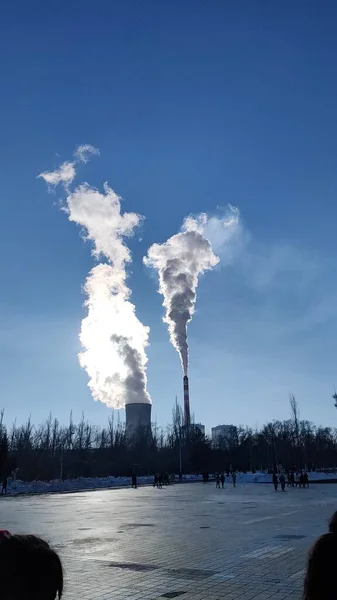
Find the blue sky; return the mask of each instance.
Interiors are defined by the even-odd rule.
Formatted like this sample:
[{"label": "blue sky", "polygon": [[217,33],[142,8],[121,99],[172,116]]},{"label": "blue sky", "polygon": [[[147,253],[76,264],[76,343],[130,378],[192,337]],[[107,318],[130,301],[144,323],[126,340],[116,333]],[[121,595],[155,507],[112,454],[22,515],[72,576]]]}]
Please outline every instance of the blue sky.
[{"label": "blue sky", "polygon": [[229,202],[240,208],[245,246],[231,265],[209,272],[200,280],[196,312],[190,327],[190,388],[192,408],[197,420],[209,426],[224,423],[260,424],[272,418],[289,417],[288,394],[293,391],[300,404],[301,417],[334,426],[337,420],[331,397],[336,380],[336,234],[337,42],[335,32],[337,9],[335,2],[200,1],[124,1],[20,2],[3,6],[1,25],[0,165],[2,208],[0,227],[1,308],[0,323],[1,406],[5,408],[7,421],[26,419],[31,414],[34,422],[40,422],[51,412],[65,422],[72,407],[76,419],[83,412],[93,423],[104,424],[110,411],[103,405],[93,401],[86,386],[88,378],[77,363],[79,325],[85,314],[81,287],[93,263],[89,247],[82,243],[78,230],[56,207],[58,196],[47,195],[46,186],[35,176],[69,158],[77,144],[89,143],[100,149],[101,155],[79,169],[79,177],[100,188],[105,180],[124,198],[123,209],[142,213],[146,218],[141,232],[130,241],[133,258],[128,280],[139,319],[151,328],[147,379],[153,402],[153,417],[163,424],[169,421],[176,393],[182,399],[181,369],[177,353],[169,343],[156,279],[141,262],[152,242],[162,242],[178,231],[188,213],[210,212]]}]

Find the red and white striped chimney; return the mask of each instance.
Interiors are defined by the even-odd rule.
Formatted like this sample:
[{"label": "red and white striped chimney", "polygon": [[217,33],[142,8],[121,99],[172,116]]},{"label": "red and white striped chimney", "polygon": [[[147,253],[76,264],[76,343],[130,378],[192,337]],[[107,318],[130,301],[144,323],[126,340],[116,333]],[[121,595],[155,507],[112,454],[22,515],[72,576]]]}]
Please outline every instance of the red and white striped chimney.
[{"label": "red and white striped chimney", "polygon": [[186,375],[183,377],[184,397],[184,423],[187,428],[190,424],[190,412],[189,391],[189,383],[188,378]]}]

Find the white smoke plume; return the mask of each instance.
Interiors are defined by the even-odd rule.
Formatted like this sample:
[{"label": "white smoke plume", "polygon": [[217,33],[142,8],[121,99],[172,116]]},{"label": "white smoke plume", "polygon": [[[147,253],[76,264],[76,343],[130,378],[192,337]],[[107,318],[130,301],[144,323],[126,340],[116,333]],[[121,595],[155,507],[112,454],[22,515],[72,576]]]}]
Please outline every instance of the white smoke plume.
[{"label": "white smoke plume", "polygon": [[80,162],[87,163],[91,155],[99,155],[99,150],[91,145],[89,144],[82,144],[76,148],[73,154],[74,160],[72,161],[66,161],[61,164],[59,168],[49,172],[43,172],[37,176],[39,178],[43,178],[50,188],[59,184],[63,184],[66,189],[69,189],[69,186],[73,181],[76,175],[76,164]]},{"label": "white smoke plume", "polygon": [[[79,362],[87,372],[89,379],[88,385],[94,398],[113,408],[122,408],[128,403],[140,402],[151,403],[151,399],[147,389],[146,364],[147,360],[145,349],[148,344],[149,328],[143,325],[136,316],[135,307],[129,300],[131,292],[126,283],[126,264],[131,261],[130,249],[124,244],[124,238],[132,236],[144,218],[135,213],[121,213],[120,198],[106,183],[102,192],[91,187],[86,183],[78,186],[73,191],[69,190],[69,179],[60,179],[58,173],[62,172],[63,164],[57,171],[40,175],[49,185],[63,183],[68,193],[63,209],[67,213],[69,220],[82,227],[83,238],[93,243],[92,253],[95,258],[104,257],[108,260],[93,267],[86,280],[84,287],[87,298],[85,302],[88,312],[81,325],[80,339],[83,349],[79,356]],[[82,162],[86,162],[88,154],[99,154],[92,146],[84,145],[73,154]]]},{"label": "white smoke plume", "polygon": [[41,173],[38,177],[44,179],[47,184],[51,186],[55,186],[61,183],[65,185],[69,185],[74,179],[76,174],[75,167],[75,162],[63,162],[59,168],[54,171],[50,172],[45,172]]},{"label": "white smoke plume", "polygon": [[79,146],[78,146],[74,153],[74,157],[79,161],[85,163],[87,163],[91,155],[94,155],[99,156],[100,153],[98,149],[89,144],[83,144]]},{"label": "white smoke plume", "polygon": [[213,239],[218,252],[223,250],[228,242],[233,240],[238,230],[239,222],[239,213],[238,209],[229,205],[225,218],[209,217],[204,213],[196,217],[190,216],[185,219],[181,232],[171,237],[164,244],[154,244],[149,248],[147,256],[143,260],[146,265],[157,269],[159,278],[159,292],[164,296],[163,305],[165,309],[164,321],[168,326],[171,342],[180,355],[184,375],[187,375],[189,358],[188,351],[187,325],[191,320],[195,309],[196,297],[199,276],[218,265],[220,258],[214,254],[210,239]]}]

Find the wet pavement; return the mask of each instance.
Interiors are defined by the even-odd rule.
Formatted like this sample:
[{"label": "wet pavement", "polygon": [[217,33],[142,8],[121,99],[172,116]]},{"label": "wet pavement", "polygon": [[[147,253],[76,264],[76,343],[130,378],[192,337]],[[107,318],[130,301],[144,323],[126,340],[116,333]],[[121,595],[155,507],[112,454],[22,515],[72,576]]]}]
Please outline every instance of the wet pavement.
[{"label": "wet pavement", "polygon": [[270,484],[247,484],[234,488],[227,484],[224,490],[215,489],[215,484],[196,483],[170,486],[159,490],[150,487],[28,497],[0,498],[1,528],[7,528],[16,533],[34,533],[47,539],[60,554],[64,564],[66,576],[65,599],[106,600],[116,598],[139,600],[150,600],[183,596],[185,600],[213,600],[217,598],[251,600],[282,600],[289,597],[295,600],[300,599],[307,552],[314,539],[327,529],[327,521],[337,507],[337,484],[313,485],[308,489],[291,489],[285,493],[274,491]]}]

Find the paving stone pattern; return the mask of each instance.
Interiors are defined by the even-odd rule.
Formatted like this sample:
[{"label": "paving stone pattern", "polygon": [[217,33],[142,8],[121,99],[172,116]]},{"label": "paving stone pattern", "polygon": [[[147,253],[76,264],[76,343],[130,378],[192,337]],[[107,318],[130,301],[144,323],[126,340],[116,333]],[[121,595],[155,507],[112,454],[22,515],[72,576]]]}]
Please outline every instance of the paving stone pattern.
[{"label": "paving stone pattern", "polygon": [[248,484],[234,488],[228,485],[222,490],[216,489],[214,484],[195,483],[170,486],[159,491],[150,487],[28,497],[0,498],[0,526],[15,532],[36,533],[47,539],[61,555],[66,571],[65,600],[109,600],[114,598],[140,600],[172,599],[180,597],[184,600],[235,600],[300,599],[307,551],[315,538],[327,529],[327,521],[337,506],[337,484],[312,485],[309,490],[291,489],[285,493],[274,491],[270,484]]}]

